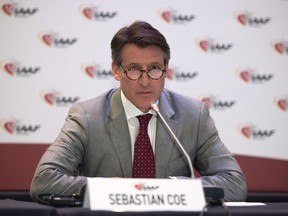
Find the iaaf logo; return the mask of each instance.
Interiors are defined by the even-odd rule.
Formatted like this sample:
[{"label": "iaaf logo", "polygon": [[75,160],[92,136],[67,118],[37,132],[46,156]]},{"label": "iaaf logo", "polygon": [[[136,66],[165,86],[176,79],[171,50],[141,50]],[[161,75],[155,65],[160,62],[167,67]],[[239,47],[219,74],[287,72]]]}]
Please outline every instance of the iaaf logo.
[{"label": "iaaf logo", "polygon": [[97,6],[91,5],[86,5],[84,6],[80,6],[79,9],[82,15],[88,19],[90,20],[95,19],[93,20],[98,20],[103,21],[101,20],[106,20],[114,18],[117,14],[117,12],[108,12],[100,11]]},{"label": "iaaf logo", "polygon": [[74,45],[77,41],[79,39],[75,38],[64,38],[60,36],[56,33],[52,32],[40,32],[38,35],[40,40],[46,45],[50,47],[54,46],[55,47],[66,47]]},{"label": "iaaf logo", "polygon": [[2,10],[3,11],[5,15],[9,16],[20,17],[26,17],[34,15],[38,10],[38,8],[24,8],[19,6],[19,3],[16,3],[11,1],[10,3],[6,3],[1,6]]},{"label": "iaaf logo", "polygon": [[133,186],[136,190],[143,191],[153,191],[158,189],[160,187],[158,186],[148,186],[142,183],[137,183],[139,184],[134,184]]},{"label": "iaaf logo", "polygon": [[35,133],[36,131],[40,129],[40,125],[28,125],[21,123],[21,121],[14,119],[6,119],[1,121],[1,125],[2,127],[7,133],[12,134],[26,135],[30,135],[31,133]]},{"label": "iaaf logo", "polygon": [[271,137],[275,132],[275,130],[271,129],[270,130],[266,129],[259,129],[255,126],[251,124],[240,124],[238,127],[239,132],[246,138],[249,139],[263,139]]},{"label": "iaaf logo", "polygon": [[40,67],[29,67],[21,65],[21,63],[17,61],[3,61],[2,63],[1,61],[1,66],[2,70],[11,76],[17,75],[18,76],[23,76],[27,77],[28,76],[33,75],[40,71]]},{"label": "iaaf logo", "polygon": [[272,43],[271,43],[274,50],[279,54],[283,55],[285,55],[283,54],[288,55],[288,41],[284,40],[274,40],[276,41],[272,41]]},{"label": "iaaf logo", "polygon": [[184,23],[191,22],[195,17],[195,15],[184,15],[178,14],[175,10],[171,9],[159,9],[158,12],[160,16],[165,22],[170,23]]},{"label": "iaaf logo", "polygon": [[267,24],[270,20],[271,19],[267,17],[265,18],[258,18],[254,16],[249,12],[239,12],[241,13],[236,12],[235,15],[236,20],[242,25],[244,26],[259,27]]},{"label": "iaaf logo", "polygon": [[70,97],[64,96],[63,96],[58,92],[54,90],[46,90],[42,92],[41,92],[40,96],[46,103],[52,106],[71,106],[69,105],[76,103],[78,100],[79,102],[80,97],[74,97],[68,96]]},{"label": "iaaf logo", "polygon": [[225,44],[220,44],[214,41],[213,39],[209,38],[199,38],[201,39],[196,39],[196,43],[197,45],[202,51],[207,52],[219,53],[227,51],[232,48],[233,45],[231,43]]},{"label": "iaaf logo", "polygon": [[252,69],[248,67],[246,68],[242,68],[237,70],[236,72],[239,77],[245,82],[248,83],[252,82],[253,83],[261,83],[270,81],[273,77],[275,75],[271,74],[256,74],[256,72]]},{"label": "iaaf logo", "polygon": [[202,100],[207,105],[209,109],[212,108],[216,110],[224,110],[229,109],[233,106],[234,106],[236,102],[234,100],[228,101],[219,100],[216,96],[207,94],[209,95],[204,95],[199,97],[201,101]]},{"label": "iaaf logo", "polygon": [[113,77],[113,75],[112,70],[108,70],[102,69],[101,68],[98,64],[94,63],[89,63],[81,65],[81,69],[88,77],[93,78],[107,79],[108,78]]},{"label": "iaaf logo", "polygon": [[174,80],[174,79],[178,81],[184,81],[191,80],[195,79],[195,78],[198,74],[198,72],[194,71],[196,72],[188,72],[180,71],[180,69],[176,67],[172,67],[166,70],[166,75],[167,79]]},{"label": "iaaf logo", "polygon": [[287,111],[288,109],[288,96],[278,96],[274,98],[274,102],[279,109],[283,111]]}]

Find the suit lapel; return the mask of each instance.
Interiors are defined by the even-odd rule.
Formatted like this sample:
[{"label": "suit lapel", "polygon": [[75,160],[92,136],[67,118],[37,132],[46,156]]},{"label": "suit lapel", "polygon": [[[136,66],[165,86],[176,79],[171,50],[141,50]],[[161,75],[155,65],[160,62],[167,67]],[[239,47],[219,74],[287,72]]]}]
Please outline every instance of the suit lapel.
[{"label": "suit lapel", "polygon": [[[156,170],[156,177],[161,178],[166,178],[168,174],[167,175],[167,171],[172,151],[175,146],[173,138],[170,136],[168,131],[163,123],[159,117],[157,121],[156,138],[155,148]],[[174,133],[176,134],[177,129],[178,127],[178,121],[173,120],[172,118],[175,113],[173,109],[170,105],[166,96],[163,92],[159,101],[159,109],[162,115],[169,125]]]},{"label": "suit lapel", "polygon": [[132,170],[131,141],[127,122],[123,106],[121,100],[120,92],[121,92],[119,88],[112,96],[111,99],[111,108],[109,113],[107,113],[108,117],[112,120],[108,122],[107,127],[113,143],[121,165],[123,171],[124,177],[131,177],[132,175]]},{"label": "suit lapel", "polygon": [[[124,109],[121,100],[120,88],[111,96],[110,109],[107,109],[107,115],[110,120],[107,125],[107,129],[111,135],[111,138],[120,162],[123,172],[124,177],[128,178],[132,178],[132,163],[131,142],[130,135]],[[155,151],[156,167],[156,178],[167,178],[167,171],[170,160],[171,153],[174,147],[174,140],[169,134],[162,121],[158,118],[157,122],[156,135]],[[166,96],[163,92],[159,101],[159,108],[162,115],[165,119],[172,130],[176,134],[178,127],[178,121],[173,120],[172,118],[175,113],[173,109],[170,105]]]}]

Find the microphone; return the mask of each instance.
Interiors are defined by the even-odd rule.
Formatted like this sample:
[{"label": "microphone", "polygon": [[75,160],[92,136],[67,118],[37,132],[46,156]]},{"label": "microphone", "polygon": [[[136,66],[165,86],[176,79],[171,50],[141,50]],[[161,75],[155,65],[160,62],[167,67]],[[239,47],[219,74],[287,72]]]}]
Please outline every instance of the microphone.
[{"label": "microphone", "polygon": [[182,152],[184,155],[188,163],[191,175],[191,179],[195,179],[195,177],[192,162],[188,154],[181,143],[180,142],[170,127],[166,121],[163,117],[159,110],[159,109],[155,102],[151,102],[150,105],[152,110],[155,111],[162,121],[175,141],[178,147]]},{"label": "microphone", "polygon": [[[203,185],[203,189],[205,198],[207,203],[217,205],[222,204],[224,199],[224,192],[223,188],[218,186],[212,185]],[[155,102],[151,102],[150,105],[151,109],[156,112],[168,130],[171,136],[172,136],[180,150],[181,150],[185,157],[188,162],[189,167],[191,175],[191,179],[193,179],[194,181],[195,177],[192,162],[188,154],[168,124],[160,112],[158,107]]]}]

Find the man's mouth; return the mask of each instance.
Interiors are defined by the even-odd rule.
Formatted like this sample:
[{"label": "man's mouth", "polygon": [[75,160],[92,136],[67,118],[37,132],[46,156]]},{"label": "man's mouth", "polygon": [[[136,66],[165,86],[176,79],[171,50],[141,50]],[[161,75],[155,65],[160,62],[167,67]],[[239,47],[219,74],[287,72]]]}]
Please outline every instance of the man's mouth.
[{"label": "man's mouth", "polygon": [[148,97],[148,96],[152,95],[152,92],[139,92],[138,94],[144,97]]}]

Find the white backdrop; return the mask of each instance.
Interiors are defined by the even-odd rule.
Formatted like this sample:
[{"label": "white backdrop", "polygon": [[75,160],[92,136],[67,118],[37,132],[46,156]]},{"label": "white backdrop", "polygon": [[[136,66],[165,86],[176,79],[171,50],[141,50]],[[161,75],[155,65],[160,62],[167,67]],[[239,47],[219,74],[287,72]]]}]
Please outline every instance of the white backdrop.
[{"label": "white backdrop", "polygon": [[115,32],[120,28],[137,20],[148,21],[165,35],[171,48],[172,57],[166,87],[170,89],[205,101],[210,104],[210,110],[225,144],[234,154],[288,160],[287,142],[288,138],[288,30],[287,26],[288,14],[288,0],[217,0],[157,0],[144,1],[126,0],[61,0],[24,0],[20,1],[0,0],[0,19],[0,143],[30,143],[35,144],[52,143],[60,131],[71,104],[94,97],[111,88],[119,85],[111,75],[111,65],[110,42]]}]

